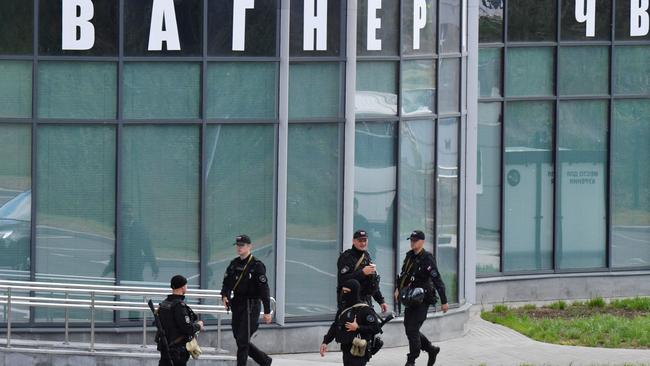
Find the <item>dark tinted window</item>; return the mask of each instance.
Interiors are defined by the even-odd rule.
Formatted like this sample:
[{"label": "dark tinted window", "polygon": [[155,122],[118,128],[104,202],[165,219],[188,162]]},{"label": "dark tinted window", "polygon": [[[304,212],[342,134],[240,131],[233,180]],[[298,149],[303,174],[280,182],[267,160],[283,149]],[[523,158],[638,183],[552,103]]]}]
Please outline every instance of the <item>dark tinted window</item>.
[{"label": "dark tinted window", "polygon": [[[80,55],[103,56],[115,56],[117,52],[118,26],[118,2],[111,0],[93,0],[93,16],[90,22],[93,25],[95,33],[94,43],[91,49],[85,50],[62,50],[62,1],[41,1],[39,5],[39,53],[43,55]],[[87,37],[80,34],[81,30],[77,27],[77,39]],[[77,15],[80,15],[80,9],[77,9]]]},{"label": "dark tinted window", "polygon": [[2,0],[0,3],[0,54],[33,54],[33,4],[31,0]]},{"label": "dark tinted window", "polygon": [[125,56],[157,56],[164,55],[177,56],[181,55],[194,56],[200,56],[202,52],[202,12],[203,2],[199,0],[174,0],[176,20],[181,50],[177,51],[167,51],[167,42],[163,42],[161,51],[148,51],[153,0],[125,0],[125,16],[124,20],[125,34],[124,38],[125,46]]},{"label": "dark tinted window", "polygon": [[[403,21],[402,25],[403,45],[403,52],[408,55],[417,54],[431,54],[435,53],[437,28],[436,19],[437,10],[436,7],[437,2],[432,0],[425,0],[426,5],[422,11],[419,7],[414,10],[414,0],[403,2],[402,15]],[[419,36],[419,49],[414,49],[414,41],[416,26]],[[426,18],[426,23],[422,28],[422,22]],[[417,10],[417,17],[415,15]]]},{"label": "dark tinted window", "polygon": [[556,0],[516,0],[508,3],[508,32],[507,36],[509,41],[556,41]]},{"label": "dark tinted window", "polygon": [[208,27],[208,51],[210,55],[219,56],[276,56],[278,0],[255,0],[254,9],[246,9],[245,26],[245,51],[232,51],[233,29],[233,0],[213,0],[209,2]]},{"label": "dark tinted window", "polygon": [[[290,52],[291,56],[338,56],[341,52],[341,19],[345,19],[341,13],[341,0],[309,0],[297,1],[295,0],[291,2],[290,37]],[[303,50],[303,38],[304,2],[311,2],[316,9],[321,1],[326,1],[327,7],[327,39],[326,50],[317,51],[317,44],[315,39],[313,43],[314,47],[314,51],[307,51]]]},{"label": "dark tinted window", "polygon": [[[369,0],[362,0],[358,2],[357,29],[357,53],[360,55],[398,55],[399,45],[399,2],[390,0],[386,1],[379,1],[380,8],[375,11],[374,14],[370,13],[370,18],[377,18],[380,23],[379,27],[375,30],[375,38],[381,42],[381,50],[368,50],[368,22],[369,16],[368,4]],[[373,5],[373,11],[377,8]]]},{"label": "dark tinted window", "polygon": [[610,0],[597,0],[595,5],[594,28],[594,36],[587,37],[588,22],[577,22],[575,14],[575,0],[562,0],[561,29],[561,40],[610,40],[611,6]]},{"label": "dark tinted window", "polygon": [[[616,3],[616,20],[615,18],[616,25],[615,36],[616,40],[650,40],[650,33],[643,36],[631,36],[630,20],[631,6],[631,0],[617,0]],[[638,6],[641,2],[638,0],[632,0]],[[637,23],[640,20],[636,19]],[[646,13],[648,12],[646,9]]]},{"label": "dark tinted window", "polygon": [[503,0],[480,0],[479,7],[479,42],[485,43],[494,42],[503,42],[503,11],[504,5]]}]

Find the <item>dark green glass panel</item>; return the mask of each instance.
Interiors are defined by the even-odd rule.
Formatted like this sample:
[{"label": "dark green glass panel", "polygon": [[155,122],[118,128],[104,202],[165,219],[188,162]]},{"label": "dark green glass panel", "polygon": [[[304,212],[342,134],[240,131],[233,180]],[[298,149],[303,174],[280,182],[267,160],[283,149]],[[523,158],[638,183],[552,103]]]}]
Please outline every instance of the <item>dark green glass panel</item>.
[{"label": "dark green glass panel", "polygon": [[340,87],[341,83],[340,63],[293,63],[290,65],[289,86],[289,119],[318,118],[328,117],[333,118],[338,117],[341,113]]},{"label": "dark green glass panel", "polygon": [[507,10],[508,20],[507,39],[512,42],[556,41],[556,0],[518,0],[508,2]]},{"label": "dark green glass panel", "polygon": [[398,63],[390,61],[381,61],[377,62],[358,62],[357,67],[355,109],[356,116],[388,115],[393,116],[397,115],[398,73]]},{"label": "dark green glass panel", "polygon": [[559,91],[560,95],[607,95],[609,91],[609,55],[610,51],[609,47],[562,47],[559,52],[559,71],[560,75],[559,86]]},{"label": "dark green glass panel", "polygon": [[436,65],[435,61],[427,60],[402,61],[402,103],[401,107],[403,116],[412,115],[432,114],[436,112]]},{"label": "dark green glass panel", "polygon": [[511,48],[507,50],[506,75],[506,89],[505,91],[507,96],[550,96],[554,94],[554,48],[527,48]]},{"label": "dark green glass panel", "polygon": [[32,61],[0,61],[0,117],[9,118],[28,118],[32,116]]},{"label": "dark green glass panel", "polygon": [[615,94],[623,94],[650,95],[650,58],[650,46],[616,46],[614,50],[615,54],[614,87]]},{"label": "dark green glass panel", "polygon": [[[575,11],[576,0],[562,0],[561,11],[561,39],[564,41],[592,41],[596,40],[609,41],[611,37],[610,35],[611,23],[611,1],[607,0],[596,0],[595,4],[594,29],[594,36],[587,36],[587,22],[580,23],[576,20]],[[583,1],[584,5],[589,2]]]},{"label": "dark green glass panel", "polygon": [[502,73],[502,48],[479,48],[479,70],[478,74],[479,80],[479,97],[501,97]]},{"label": "dark green glass panel", "polygon": [[9,55],[16,55],[33,54],[33,33],[34,23],[33,19],[34,15],[33,0],[2,0],[0,3],[0,54]]}]

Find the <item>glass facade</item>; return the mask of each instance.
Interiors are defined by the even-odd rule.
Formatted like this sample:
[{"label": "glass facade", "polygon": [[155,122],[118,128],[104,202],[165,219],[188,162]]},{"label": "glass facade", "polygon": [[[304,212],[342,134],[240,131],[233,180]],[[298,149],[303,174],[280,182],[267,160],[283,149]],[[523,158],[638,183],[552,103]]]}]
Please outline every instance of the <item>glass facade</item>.
[{"label": "glass facade", "polygon": [[634,268],[650,268],[650,236],[648,214],[650,194],[647,189],[648,168],[638,160],[648,155],[647,118],[650,95],[648,57],[650,38],[641,25],[644,14],[638,15],[634,2],[619,0],[611,2],[595,0],[593,9],[576,8],[581,3],[567,0],[506,2],[482,1],[479,16],[479,89],[477,199],[477,273],[481,276],[508,274],[589,271],[606,271]]}]

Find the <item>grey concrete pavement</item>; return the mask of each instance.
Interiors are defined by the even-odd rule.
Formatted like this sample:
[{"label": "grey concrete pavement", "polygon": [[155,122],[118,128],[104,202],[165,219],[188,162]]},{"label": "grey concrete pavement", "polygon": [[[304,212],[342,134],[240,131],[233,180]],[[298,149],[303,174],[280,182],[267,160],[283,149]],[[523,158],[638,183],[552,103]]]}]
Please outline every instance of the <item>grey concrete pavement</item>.
[{"label": "grey concrete pavement", "polygon": [[[479,307],[475,306],[472,310],[467,334],[461,337],[437,343],[442,349],[435,366],[518,366],[522,365],[551,366],[637,365],[650,366],[650,350],[611,349],[553,345],[532,340],[508,328],[481,320]],[[336,364],[342,364],[340,352],[328,352],[323,359],[318,353],[274,356],[274,366],[330,366]],[[401,366],[405,363],[408,347],[397,347],[383,350],[370,361],[369,366]],[[426,365],[427,354],[423,353],[416,362],[417,366]]]}]

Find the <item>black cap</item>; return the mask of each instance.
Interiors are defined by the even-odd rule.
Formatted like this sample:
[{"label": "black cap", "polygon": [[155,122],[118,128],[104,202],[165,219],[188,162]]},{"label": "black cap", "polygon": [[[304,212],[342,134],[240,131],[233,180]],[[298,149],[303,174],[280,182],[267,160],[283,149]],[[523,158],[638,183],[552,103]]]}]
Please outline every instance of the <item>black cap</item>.
[{"label": "black cap", "polygon": [[186,285],[187,284],[187,280],[184,276],[180,275],[176,275],[171,278],[170,285],[172,289],[177,289],[182,287]]},{"label": "black cap", "polygon": [[364,230],[356,230],[353,235],[353,239],[368,238],[367,232]]},{"label": "black cap", "polygon": [[239,245],[247,244],[251,244],[251,240],[250,240],[249,236],[245,235],[246,234],[242,234],[235,237],[235,243],[232,244],[234,245],[236,245],[241,244]]},{"label": "black cap", "polygon": [[420,240],[425,240],[425,235],[422,231],[418,230],[413,230],[409,237],[407,237],[407,240],[415,239]]}]

